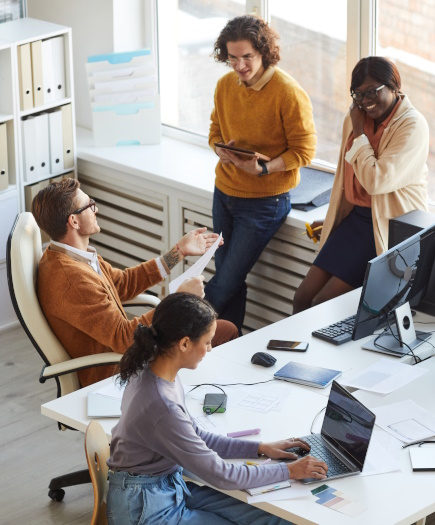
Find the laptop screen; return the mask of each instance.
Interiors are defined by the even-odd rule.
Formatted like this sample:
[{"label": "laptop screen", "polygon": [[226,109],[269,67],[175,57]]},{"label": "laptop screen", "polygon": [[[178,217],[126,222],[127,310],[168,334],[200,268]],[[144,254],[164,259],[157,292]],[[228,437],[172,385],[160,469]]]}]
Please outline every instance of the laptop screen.
[{"label": "laptop screen", "polygon": [[333,381],[324,419],[321,431],[321,435],[342,452],[345,456],[362,470],[367,452],[375,421],[375,415],[350,394],[347,390],[334,381]]}]

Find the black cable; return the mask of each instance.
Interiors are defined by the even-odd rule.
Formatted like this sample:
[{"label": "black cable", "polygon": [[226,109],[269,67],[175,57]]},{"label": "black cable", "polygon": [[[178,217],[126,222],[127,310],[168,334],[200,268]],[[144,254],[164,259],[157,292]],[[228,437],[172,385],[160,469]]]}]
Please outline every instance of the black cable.
[{"label": "black cable", "polygon": [[[190,390],[186,393],[188,394],[197,388],[201,387],[202,386],[212,386],[222,391],[225,396],[227,396],[225,392],[219,385],[215,384],[204,383],[202,384],[196,385]],[[205,411],[206,416],[212,415],[213,414],[217,412],[222,406],[224,402],[224,398],[222,401],[216,409],[212,411],[211,410],[210,408],[206,408]]]},{"label": "black cable", "polygon": [[402,355],[412,355],[415,361],[415,364],[419,363],[422,361],[420,357],[415,355],[411,347],[406,343],[400,340],[400,338],[396,336],[393,331],[388,317],[391,313],[386,316],[386,321],[388,326],[388,330],[385,330],[380,334],[376,337],[373,343],[375,347],[380,349],[385,350],[390,353],[392,352],[387,348],[378,343],[377,340],[388,331],[391,332],[387,335],[392,335],[401,346],[405,346],[409,351]]},{"label": "black cable", "polygon": [[[270,380],[252,383],[242,383],[220,384],[214,383],[212,384],[208,383],[204,383],[196,385],[188,385],[194,387],[186,393],[188,394],[197,388],[204,386],[211,386],[215,387],[219,389],[226,395],[225,391],[220,387],[225,386],[251,386],[259,384],[267,383],[275,380],[270,378]],[[212,412],[210,409],[206,409],[205,412],[207,416],[216,413],[222,406],[224,401],[222,401],[218,407]]]}]

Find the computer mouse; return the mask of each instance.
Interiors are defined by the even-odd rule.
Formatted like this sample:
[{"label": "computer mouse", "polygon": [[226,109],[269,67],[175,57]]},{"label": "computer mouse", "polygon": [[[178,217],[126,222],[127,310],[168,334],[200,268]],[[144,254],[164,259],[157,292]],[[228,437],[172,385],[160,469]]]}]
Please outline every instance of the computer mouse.
[{"label": "computer mouse", "polygon": [[253,355],[251,359],[251,363],[259,365],[265,367],[269,367],[274,365],[276,361],[276,358],[269,354],[265,352],[258,352]]}]

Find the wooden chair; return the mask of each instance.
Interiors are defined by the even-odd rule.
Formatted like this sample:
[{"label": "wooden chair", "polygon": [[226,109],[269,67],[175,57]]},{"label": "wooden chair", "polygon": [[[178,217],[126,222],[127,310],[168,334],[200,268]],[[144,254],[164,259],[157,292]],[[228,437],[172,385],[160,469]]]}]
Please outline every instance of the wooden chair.
[{"label": "wooden chair", "polygon": [[85,452],[94,492],[94,507],[91,521],[91,525],[107,525],[105,496],[106,492],[108,473],[108,467],[106,462],[110,455],[110,447],[104,429],[97,420],[94,420],[88,425],[85,436]]},{"label": "wooden chair", "polygon": [[[81,388],[76,371],[91,367],[118,363],[122,355],[110,352],[72,359],[55,336],[45,318],[38,301],[37,294],[37,275],[38,267],[42,254],[41,238],[40,231],[32,214],[26,211],[18,215],[9,236],[6,249],[8,287],[15,312],[22,326],[33,345],[44,362],[39,381],[43,383],[50,378],[54,378],[57,384],[57,398]],[[49,485],[49,498],[60,502],[66,492],[61,488],[90,482],[88,468],[80,471],[66,474],[52,479]],[[142,306],[155,306],[161,301],[157,298],[147,294],[140,294],[136,299],[129,301],[129,305]],[[64,430],[69,427],[58,423],[59,430]]]}]

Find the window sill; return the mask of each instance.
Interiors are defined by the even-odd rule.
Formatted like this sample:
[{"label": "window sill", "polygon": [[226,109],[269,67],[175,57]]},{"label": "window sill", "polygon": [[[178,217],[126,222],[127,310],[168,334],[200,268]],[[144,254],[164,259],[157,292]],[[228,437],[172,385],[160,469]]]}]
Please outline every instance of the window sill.
[{"label": "window sill", "polygon": [[[109,147],[94,148],[93,144],[92,131],[78,127],[76,131],[77,135],[77,157],[80,165],[80,161],[87,161],[170,187],[191,193],[201,198],[212,199],[214,188],[216,155],[209,149],[166,136],[161,136],[161,143],[157,145]],[[305,229],[305,223],[324,219],[326,215],[327,205],[308,212],[293,209],[285,222],[293,227]]]}]

